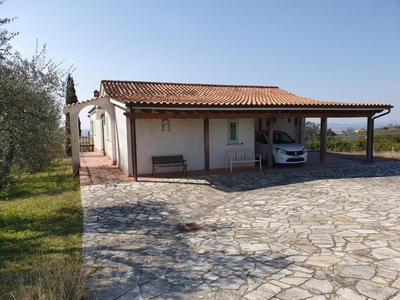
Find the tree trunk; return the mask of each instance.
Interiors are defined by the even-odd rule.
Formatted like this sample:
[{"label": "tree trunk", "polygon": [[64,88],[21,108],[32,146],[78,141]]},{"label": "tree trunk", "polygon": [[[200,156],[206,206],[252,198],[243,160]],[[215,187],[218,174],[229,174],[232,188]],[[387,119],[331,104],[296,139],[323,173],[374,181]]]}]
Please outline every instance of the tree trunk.
[{"label": "tree trunk", "polygon": [[15,145],[13,139],[13,138],[10,134],[10,141],[8,149],[4,157],[4,162],[5,163],[1,164],[0,171],[0,189],[4,191],[6,191],[11,183],[12,176],[11,175],[11,169],[14,157],[15,149]]}]

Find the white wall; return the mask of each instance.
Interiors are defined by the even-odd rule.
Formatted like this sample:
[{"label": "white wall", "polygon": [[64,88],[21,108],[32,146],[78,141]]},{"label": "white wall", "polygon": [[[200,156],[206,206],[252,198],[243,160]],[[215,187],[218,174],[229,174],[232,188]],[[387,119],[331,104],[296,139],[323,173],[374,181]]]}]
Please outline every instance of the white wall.
[{"label": "white wall", "polygon": [[[225,168],[225,154],[227,150],[242,149],[250,149],[254,150],[254,133],[255,135],[254,119],[238,119],[238,135],[239,143],[236,145],[227,145],[228,131],[227,133],[228,128],[227,119],[210,119],[210,169]],[[241,164],[241,166],[246,166],[246,164]],[[253,163],[248,165],[254,165]]]},{"label": "white wall", "polygon": [[[136,124],[137,158],[138,174],[151,174],[152,170],[152,165],[151,156],[183,154],[188,164],[188,170],[204,170],[204,120],[200,119],[181,120],[173,119],[170,120],[170,132],[163,132],[161,124],[162,120],[151,120],[137,119]],[[227,150],[238,149],[254,149],[254,119],[238,119],[239,123],[238,133],[239,137],[239,143],[235,145],[227,145],[227,126],[227,119],[210,119],[210,169],[225,168],[225,154]],[[156,173],[178,171],[182,169],[178,167],[176,168],[159,168]],[[246,164],[241,165],[246,167]],[[247,165],[253,165],[252,163]]]},{"label": "white wall", "polygon": [[[276,123],[273,124],[273,129],[283,131],[287,133],[294,139],[298,141],[300,140],[299,130],[301,123],[303,119],[298,118],[297,125],[295,125],[295,118],[290,118],[290,123],[288,118],[276,118]],[[267,124],[266,118],[262,119],[262,130],[267,130],[266,122]],[[258,128],[258,119],[255,120],[256,128]]]},{"label": "white wall", "polygon": [[[295,119],[293,118],[277,118],[277,122],[274,125],[274,129],[283,131],[289,134],[292,138],[297,140],[299,136],[298,135],[298,126],[299,125],[295,126]],[[289,119],[290,121],[290,122],[288,121]]]},{"label": "white wall", "polygon": [[111,158],[112,158],[112,129],[113,131],[112,125],[112,121],[110,116],[107,111],[104,111],[105,116],[104,123],[104,132],[105,150],[105,154]]},{"label": "white wall", "polygon": [[116,140],[116,159],[117,165],[121,168],[124,173],[129,174],[129,167],[130,159],[128,158],[128,154],[130,150],[130,143],[128,143],[129,136],[128,135],[128,129],[130,125],[130,121],[124,114],[125,110],[119,107],[115,107],[116,125],[116,132],[115,136]]},{"label": "white wall", "polygon": [[102,150],[102,126],[101,119],[97,119],[96,116],[96,112],[92,113],[90,119],[91,120],[93,121],[93,131],[95,131],[90,134],[92,134],[94,139],[94,143],[95,147],[99,150]]},{"label": "white wall", "polygon": [[[152,174],[152,165],[151,156],[174,155],[184,154],[183,155],[187,162],[188,170],[195,170],[204,169],[204,140],[203,119],[191,119],[187,120],[175,119],[170,119],[170,132],[162,132],[162,120],[158,119],[137,119],[136,124],[137,160],[138,174]],[[181,166],[176,168],[160,168],[157,173],[181,170]]]}]

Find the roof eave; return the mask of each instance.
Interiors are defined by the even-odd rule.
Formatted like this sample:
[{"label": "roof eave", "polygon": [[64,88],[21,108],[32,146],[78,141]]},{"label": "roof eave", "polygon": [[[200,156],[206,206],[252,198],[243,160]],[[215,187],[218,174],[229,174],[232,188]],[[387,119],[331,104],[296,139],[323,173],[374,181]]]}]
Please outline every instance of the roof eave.
[{"label": "roof eave", "polygon": [[386,110],[394,107],[391,105],[207,105],[185,104],[181,104],[139,103],[127,102],[129,103],[124,103],[126,107],[132,108],[170,110],[240,110],[286,110],[334,110],[338,111],[359,110],[369,110],[373,111],[378,110]]}]

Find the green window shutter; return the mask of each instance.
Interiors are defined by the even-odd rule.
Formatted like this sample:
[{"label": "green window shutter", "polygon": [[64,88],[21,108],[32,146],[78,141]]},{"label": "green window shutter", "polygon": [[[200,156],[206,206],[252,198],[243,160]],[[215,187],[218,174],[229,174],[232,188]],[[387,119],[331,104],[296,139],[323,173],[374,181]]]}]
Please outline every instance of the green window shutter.
[{"label": "green window shutter", "polygon": [[236,119],[229,119],[228,122],[228,139],[227,143],[230,144],[238,144],[239,141],[238,136],[238,120]]}]

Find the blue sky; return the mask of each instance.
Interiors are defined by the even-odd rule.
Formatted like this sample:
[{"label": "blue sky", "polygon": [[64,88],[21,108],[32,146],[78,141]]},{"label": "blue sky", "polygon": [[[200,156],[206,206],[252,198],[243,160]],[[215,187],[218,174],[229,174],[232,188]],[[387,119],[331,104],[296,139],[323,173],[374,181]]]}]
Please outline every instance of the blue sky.
[{"label": "blue sky", "polygon": [[[294,94],[319,100],[361,103],[383,103],[395,106],[391,113],[381,119],[400,123],[400,0],[338,0],[334,1],[310,0],[218,0],[191,1],[187,0],[113,0],[75,0],[65,1],[43,0],[9,0],[0,6],[0,17],[18,17],[16,21],[7,28],[21,33],[12,42],[13,47],[27,57],[34,53],[36,40],[41,44],[47,44],[47,57],[56,62],[62,62],[66,70],[72,63],[75,68],[74,77],[78,99],[82,101],[91,98],[103,79],[196,83],[278,86]],[[328,122],[351,122],[343,119],[329,119]],[[88,128],[87,118],[83,117],[83,128]]]}]

